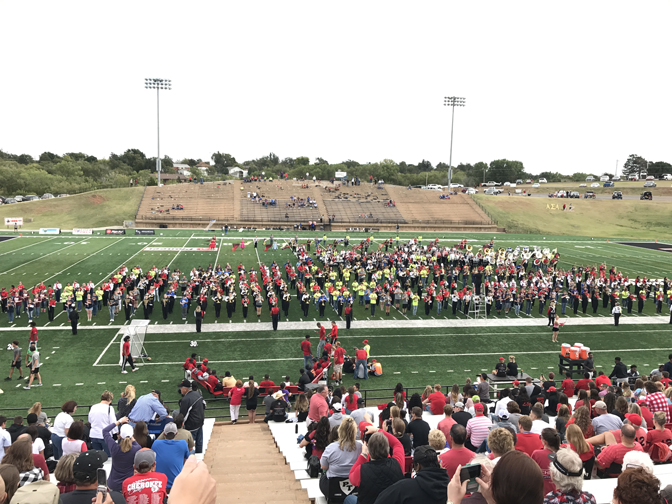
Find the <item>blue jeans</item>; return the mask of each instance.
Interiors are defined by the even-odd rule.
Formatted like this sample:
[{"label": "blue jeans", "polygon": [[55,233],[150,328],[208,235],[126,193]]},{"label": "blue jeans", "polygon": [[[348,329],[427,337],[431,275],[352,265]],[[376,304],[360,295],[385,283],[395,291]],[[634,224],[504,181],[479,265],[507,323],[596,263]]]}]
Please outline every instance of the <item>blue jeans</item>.
[{"label": "blue jeans", "polygon": [[412,314],[415,315],[417,314],[418,305],[413,305],[412,308]]},{"label": "blue jeans", "polygon": [[354,378],[357,379],[358,370],[360,366],[360,365],[364,367],[365,375],[364,379],[368,379],[368,374],[367,361],[362,359],[360,359],[356,361],[355,367]]},{"label": "blue jeans", "polygon": [[344,500],[343,504],[357,504],[357,496],[355,495],[348,495]]},{"label": "blue jeans", "polygon": [[8,316],[9,322],[13,322],[14,318],[14,311],[12,310],[8,310]]},{"label": "blue jeans", "polygon": [[59,460],[63,454],[62,445],[62,441],[64,438],[59,436],[54,433],[51,434],[51,439],[53,450],[53,455],[55,460]]},{"label": "blue jeans", "polygon": [[108,447],[103,438],[91,438],[92,449],[97,450],[101,450],[105,452],[108,456],[109,457],[110,456],[110,452]]},{"label": "blue jeans", "polygon": [[195,452],[198,453],[202,453],[203,451],[203,427],[200,427],[200,428],[193,430],[190,431],[194,440],[195,446]]},{"label": "blue jeans", "polygon": [[108,307],[111,321],[114,321],[115,309],[115,305],[112,304],[108,304]]},{"label": "blue jeans", "polygon": [[320,340],[317,347],[317,351],[316,355],[318,359],[321,358],[324,347],[326,343],[326,340]]},{"label": "blue jeans", "polygon": [[311,369],[313,364],[312,359],[312,355],[305,355],[303,356],[304,360],[304,369],[308,370]]}]

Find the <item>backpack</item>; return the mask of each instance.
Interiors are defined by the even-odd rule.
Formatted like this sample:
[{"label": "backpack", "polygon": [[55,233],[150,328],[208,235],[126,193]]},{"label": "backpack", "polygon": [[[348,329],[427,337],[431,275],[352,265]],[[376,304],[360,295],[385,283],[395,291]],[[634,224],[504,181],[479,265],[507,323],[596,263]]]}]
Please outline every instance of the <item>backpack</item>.
[{"label": "backpack", "polygon": [[308,461],[306,470],[310,478],[315,478],[319,477],[322,473],[322,469],[321,467],[320,460],[316,455],[311,455]]},{"label": "backpack", "polygon": [[672,457],[672,453],[666,443],[658,442],[652,445],[648,452],[651,458],[654,463],[662,463],[668,461]]}]

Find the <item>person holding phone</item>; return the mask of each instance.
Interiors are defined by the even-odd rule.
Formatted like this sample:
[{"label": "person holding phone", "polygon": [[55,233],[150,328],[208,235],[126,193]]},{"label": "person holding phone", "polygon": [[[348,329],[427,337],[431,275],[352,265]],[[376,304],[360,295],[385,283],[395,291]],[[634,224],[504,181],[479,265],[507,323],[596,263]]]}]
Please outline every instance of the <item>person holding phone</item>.
[{"label": "person holding phone", "polygon": [[107,455],[104,451],[94,450],[89,450],[80,454],[75,460],[72,468],[76,488],[74,491],[60,495],[60,502],[63,504],[91,504],[92,500],[95,500],[99,492],[99,488],[104,490],[102,497],[102,501],[106,500],[108,496],[114,504],[125,504],[125,500],[122,494],[116,491],[107,492],[104,463],[107,459]]}]

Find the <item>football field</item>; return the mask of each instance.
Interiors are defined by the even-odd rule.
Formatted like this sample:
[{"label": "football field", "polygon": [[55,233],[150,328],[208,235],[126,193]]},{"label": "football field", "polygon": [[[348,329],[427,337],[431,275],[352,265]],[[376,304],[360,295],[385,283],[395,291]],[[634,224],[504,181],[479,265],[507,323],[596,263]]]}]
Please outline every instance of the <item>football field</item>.
[{"label": "football field", "polygon": [[[339,337],[348,353],[365,338],[371,342],[371,356],[383,363],[384,376],[363,381],[363,388],[393,387],[398,381],[407,386],[461,383],[483,371],[491,371],[499,356],[515,355],[521,368],[533,375],[557,369],[559,344],[552,344],[545,317],[534,306],[531,317],[493,313],[487,321],[466,320],[463,314],[452,315],[451,310],[425,315],[421,302],[417,317],[392,309],[389,318],[378,309],[374,315],[355,303],[353,328],[346,332],[344,321],[329,307],[322,320],[313,306],[305,318],[296,299],[291,300],[289,318],[282,317],[278,332],[272,331],[268,311],[265,305],[260,322],[251,308],[245,321],[239,304],[230,320],[223,309],[218,321],[211,306],[207,310],[201,335],[196,335],[191,312],[187,321],[182,321],[178,308],[164,320],[157,302],[144,345],[152,361],[140,362],[138,373],[119,374],[119,342],[127,324],[122,312],[113,323],[105,306],[89,323],[81,312],[79,333],[73,336],[61,304],[57,305],[55,321],[49,323],[46,313],[35,319],[39,329],[43,387],[24,390],[22,381],[2,382],[1,407],[27,407],[37,400],[50,407],[71,399],[86,405],[97,401],[102,391],[109,388],[117,398],[127,383],[133,383],[141,395],[153,388],[161,389],[166,400],[178,400],[177,386],[182,376],[181,362],[193,352],[208,359],[219,375],[229,370],[238,379],[253,374],[258,382],[267,372],[277,384],[287,373],[296,382],[302,362],[299,344],[305,334],[312,334],[316,346],[315,322],[336,320],[341,328]],[[261,264],[297,262],[290,249],[280,249],[294,233],[273,232],[281,247],[264,251],[263,241],[270,233],[258,231],[259,249],[252,246],[254,231],[224,234],[196,230],[157,230],[155,235],[71,236],[8,235],[0,244],[0,287],[8,288],[21,282],[28,288],[41,282],[48,284],[92,281],[99,285],[124,264],[130,268],[137,265],[146,271],[153,266],[175,268],[187,274],[193,268],[229,263],[234,269],[242,262],[248,270]],[[614,356],[618,355],[628,364],[635,363],[646,372],[667,358],[671,333],[665,306],[663,316],[655,315],[653,303],[648,300],[642,315],[623,315],[621,327],[614,327],[609,310],[600,306],[596,314],[568,313],[560,333],[560,342],[585,344],[595,352],[596,364],[610,373]],[[561,267],[606,263],[632,277],[662,278],[669,275],[672,255],[662,245],[649,248],[607,242],[606,238],[595,239],[503,234],[495,237],[495,247],[536,246],[559,250]],[[10,323],[6,314],[0,316],[0,343],[3,349],[16,338],[26,350],[29,332],[26,314]],[[441,245],[452,245],[465,238],[477,249],[494,237],[489,235],[450,233],[424,234],[423,241],[439,237]],[[2,363],[8,373],[12,352],[5,351]],[[217,251],[207,250],[209,239],[217,235]],[[375,233],[374,241],[392,237],[395,233]],[[342,239],[346,233],[328,233],[328,240]],[[352,246],[366,235],[350,233]],[[300,243],[316,235],[299,234]],[[231,250],[243,240],[246,249]],[[345,386],[355,381],[349,375],[344,380]],[[196,348],[189,346],[192,340],[199,342]],[[401,239],[414,237],[410,234],[401,234]]]}]

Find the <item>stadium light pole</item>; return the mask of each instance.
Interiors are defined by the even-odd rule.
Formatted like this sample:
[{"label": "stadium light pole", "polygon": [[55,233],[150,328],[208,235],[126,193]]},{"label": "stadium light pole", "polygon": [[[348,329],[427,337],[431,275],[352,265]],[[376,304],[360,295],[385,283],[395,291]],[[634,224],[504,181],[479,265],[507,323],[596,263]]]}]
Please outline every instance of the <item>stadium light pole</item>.
[{"label": "stadium light pole", "polygon": [[461,107],[465,106],[466,99],[462,97],[444,97],[444,106],[448,106],[452,107],[451,132],[450,150],[449,169],[449,195],[452,188],[452,151],[453,137],[454,115],[454,111],[456,106]]},{"label": "stadium light pole", "polygon": [[157,160],[156,164],[157,174],[157,185],[161,186],[161,169],[160,146],[160,115],[159,90],[171,90],[171,79],[151,78],[145,78],[145,89],[156,89],[157,93]]}]

